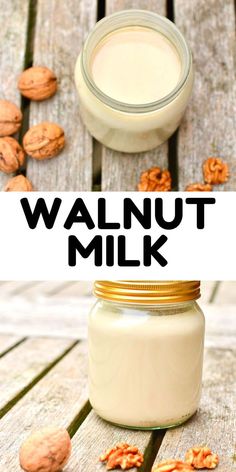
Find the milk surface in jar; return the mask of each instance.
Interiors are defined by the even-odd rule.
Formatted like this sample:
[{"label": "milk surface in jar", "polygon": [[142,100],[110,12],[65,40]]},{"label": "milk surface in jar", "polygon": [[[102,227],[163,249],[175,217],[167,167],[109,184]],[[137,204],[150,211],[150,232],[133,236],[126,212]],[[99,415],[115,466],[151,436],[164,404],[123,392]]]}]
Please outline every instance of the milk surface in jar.
[{"label": "milk surface in jar", "polygon": [[192,88],[193,77],[191,53],[183,37],[174,24],[165,18],[151,12],[139,10],[127,10],[115,14],[100,21],[88,38],[76,64],[75,75],[82,117],[91,134],[108,147],[125,152],[138,152],[154,148],[167,139],[177,128],[187,104]]},{"label": "milk surface in jar", "polygon": [[90,401],[97,414],[108,421],[126,427],[144,429],[154,429],[171,427],[184,422],[196,412],[199,403],[201,391],[204,335],[204,315],[195,301],[199,296],[199,281],[141,282],[104,281],[95,283],[95,295],[100,299],[91,312],[89,322],[89,395]]}]

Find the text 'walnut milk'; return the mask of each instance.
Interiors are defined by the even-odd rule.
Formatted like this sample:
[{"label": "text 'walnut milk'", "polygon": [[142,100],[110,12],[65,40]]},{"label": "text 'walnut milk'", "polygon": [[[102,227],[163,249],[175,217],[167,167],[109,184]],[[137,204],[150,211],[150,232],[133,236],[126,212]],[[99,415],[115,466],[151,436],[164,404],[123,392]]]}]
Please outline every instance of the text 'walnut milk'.
[{"label": "text 'walnut milk'", "polygon": [[149,150],[157,146],[167,139],[176,129],[179,124],[191,93],[193,80],[191,53],[182,35],[172,22],[165,18],[151,12],[139,10],[129,10],[116,13],[98,22],[95,28],[89,36],[77,61],[75,72],[75,78],[79,96],[81,114],[86,125],[92,135],[107,146],[116,150],[127,152],[136,152]]}]

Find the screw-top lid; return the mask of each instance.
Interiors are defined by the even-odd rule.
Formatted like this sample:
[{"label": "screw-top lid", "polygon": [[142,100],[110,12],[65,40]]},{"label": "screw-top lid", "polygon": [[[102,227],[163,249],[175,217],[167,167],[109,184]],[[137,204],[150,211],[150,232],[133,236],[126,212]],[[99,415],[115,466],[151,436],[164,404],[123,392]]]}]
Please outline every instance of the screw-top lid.
[{"label": "screw-top lid", "polygon": [[126,303],[147,304],[163,304],[183,302],[198,299],[200,296],[200,281],[96,281],[94,284],[94,294],[99,298],[106,300]]}]

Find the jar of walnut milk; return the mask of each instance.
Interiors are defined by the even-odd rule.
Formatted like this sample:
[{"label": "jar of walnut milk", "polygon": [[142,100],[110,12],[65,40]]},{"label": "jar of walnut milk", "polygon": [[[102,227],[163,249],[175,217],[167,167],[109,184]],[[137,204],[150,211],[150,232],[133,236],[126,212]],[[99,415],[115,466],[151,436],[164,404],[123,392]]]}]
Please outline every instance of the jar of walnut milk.
[{"label": "jar of walnut milk", "polygon": [[198,407],[201,391],[204,336],[204,316],[196,301],[200,295],[200,281],[96,281],[94,291],[98,300],[91,312],[89,320],[89,393],[90,401],[97,414],[109,422],[129,428],[150,429],[169,428],[183,423],[195,413]]},{"label": "jar of walnut milk", "polygon": [[191,94],[193,82],[193,70],[191,52],[182,34],[171,21],[153,12],[133,9],[118,12],[99,21],[88,37],[78,58],[75,69],[75,80],[79,97],[80,112],[84,122],[91,134],[99,141],[110,148],[120,151],[133,153],[153,149],[167,139],[177,129]]}]

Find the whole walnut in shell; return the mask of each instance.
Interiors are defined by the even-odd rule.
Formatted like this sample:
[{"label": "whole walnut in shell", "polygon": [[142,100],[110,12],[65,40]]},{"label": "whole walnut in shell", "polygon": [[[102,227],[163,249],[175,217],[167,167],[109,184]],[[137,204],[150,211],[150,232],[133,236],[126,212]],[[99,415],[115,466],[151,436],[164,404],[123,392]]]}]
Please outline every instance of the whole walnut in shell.
[{"label": "whole walnut in shell", "polygon": [[0,170],[6,173],[11,173],[16,171],[23,165],[24,161],[25,155],[24,151],[18,142],[14,138],[10,137],[0,138]]},{"label": "whole walnut in shell", "polygon": [[23,146],[26,153],[33,158],[40,160],[51,158],[59,154],[65,144],[65,138],[63,129],[58,125],[54,123],[47,122],[43,122],[30,128],[25,135],[23,139]]},{"label": "whole walnut in shell", "polygon": [[4,191],[15,191],[19,192],[24,191],[32,191],[33,189],[31,182],[23,175],[17,175],[9,180],[4,188]]},{"label": "whole walnut in shell", "polygon": [[4,100],[0,99],[0,136],[9,136],[17,132],[19,129],[21,125],[22,119],[22,113],[18,106],[17,106],[13,103],[7,100]]},{"label": "whole walnut in shell", "polygon": [[26,472],[60,472],[65,465],[67,463],[71,453],[71,441],[67,430],[53,427],[45,428],[34,433],[23,443],[20,449],[20,467]]},{"label": "whole walnut in shell", "polygon": [[32,100],[39,101],[45,100],[55,94],[57,87],[57,79],[55,75],[51,70],[46,67],[35,66],[25,70],[20,76],[18,83],[18,87],[22,95]]}]

